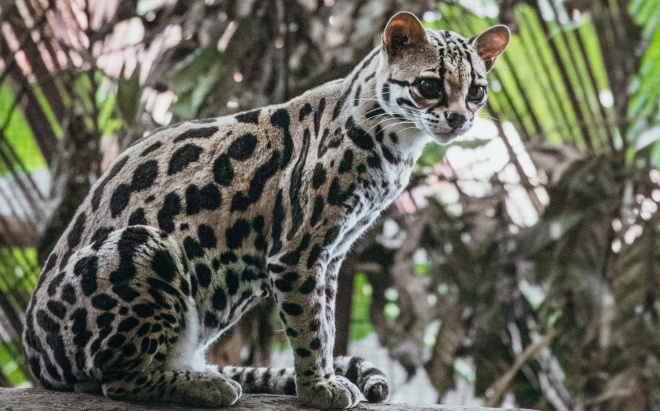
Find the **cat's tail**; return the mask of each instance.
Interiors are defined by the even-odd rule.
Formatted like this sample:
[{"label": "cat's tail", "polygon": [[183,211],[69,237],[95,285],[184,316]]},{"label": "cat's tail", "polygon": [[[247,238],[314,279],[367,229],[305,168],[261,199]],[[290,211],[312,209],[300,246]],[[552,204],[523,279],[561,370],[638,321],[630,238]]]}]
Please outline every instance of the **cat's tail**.
[{"label": "cat's tail", "polygon": [[[296,395],[295,375],[294,368],[275,369],[271,368],[239,367],[227,366],[221,368],[220,372],[226,376],[240,383],[245,393],[255,393]],[[374,364],[359,357],[336,357],[334,361],[335,374],[343,376],[356,385],[364,395],[368,402],[382,402],[389,396],[389,386],[385,376]]]}]

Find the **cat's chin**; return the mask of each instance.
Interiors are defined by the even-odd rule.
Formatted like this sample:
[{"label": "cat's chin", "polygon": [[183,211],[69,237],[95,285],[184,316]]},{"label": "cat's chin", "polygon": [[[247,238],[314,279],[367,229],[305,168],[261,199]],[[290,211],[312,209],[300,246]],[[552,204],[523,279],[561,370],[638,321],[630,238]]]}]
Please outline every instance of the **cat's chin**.
[{"label": "cat's chin", "polygon": [[462,134],[464,134],[453,131],[452,132],[444,134],[433,134],[429,133],[429,135],[434,142],[438,144],[443,145],[451,143],[451,142]]}]

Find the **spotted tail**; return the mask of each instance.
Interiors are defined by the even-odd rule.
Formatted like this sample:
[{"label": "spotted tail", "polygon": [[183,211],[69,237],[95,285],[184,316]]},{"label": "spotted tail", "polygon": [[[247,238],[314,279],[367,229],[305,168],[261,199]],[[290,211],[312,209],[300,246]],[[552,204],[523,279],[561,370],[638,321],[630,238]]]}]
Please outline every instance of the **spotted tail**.
[{"label": "spotted tail", "polygon": [[[230,378],[240,383],[245,393],[253,393],[295,395],[296,391],[294,368],[274,369],[270,368],[240,367],[227,366],[220,369],[221,373]],[[369,402],[382,402],[389,396],[389,386],[385,376],[374,364],[359,357],[336,357],[334,361],[335,374],[343,376],[355,384]]]}]

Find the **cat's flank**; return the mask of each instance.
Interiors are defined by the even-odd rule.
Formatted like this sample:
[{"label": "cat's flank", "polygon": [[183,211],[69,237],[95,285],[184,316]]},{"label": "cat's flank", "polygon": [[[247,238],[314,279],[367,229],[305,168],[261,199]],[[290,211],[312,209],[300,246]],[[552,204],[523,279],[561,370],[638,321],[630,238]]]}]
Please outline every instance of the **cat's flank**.
[{"label": "cat's flank", "polygon": [[[407,185],[413,165],[429,140],[444,144],[471,128],[476,110],[486,102],[487,72],[509,42],[509,29],[498,25],[469,40],[453,32],[425,30],[414,15],[404,12],[393,15],[384,31],[382,44],[366,56],[348,77],[322,85],[286,103],[224,117],[185,122],[157,130],[121,154],[92,189],[48,259],[26,314],[24,345],[32,371],[46,388],[101,393],[113,399],[166,401],[213,407],[232,405],[244,392],[296,394],[305,404],[319,408],[351,408],[359,402],[362,394],[371,402],[385,401],[390,388],[382,372],[360,357],[333,358],[335,297],[339,267],[352,244]],[[276,299],[284,329],[295,353],[294,369],[272,369],[226,367],[219,369],[205,362],[205,348],[258,301],[269,296]]]}]

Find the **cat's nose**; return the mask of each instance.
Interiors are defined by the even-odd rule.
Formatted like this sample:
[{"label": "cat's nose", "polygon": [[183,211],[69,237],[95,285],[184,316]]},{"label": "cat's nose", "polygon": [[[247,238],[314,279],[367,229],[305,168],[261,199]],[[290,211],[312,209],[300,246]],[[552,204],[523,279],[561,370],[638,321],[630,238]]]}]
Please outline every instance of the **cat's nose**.
[{"label": "cat's nose", "polygon": [[451,128],[456,129],[460,127],[467,121],[467,117],[464,115],[454,112],[445,112],[446,121]]}]

